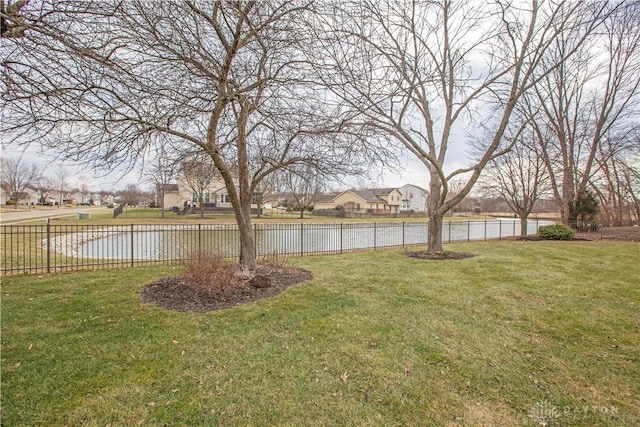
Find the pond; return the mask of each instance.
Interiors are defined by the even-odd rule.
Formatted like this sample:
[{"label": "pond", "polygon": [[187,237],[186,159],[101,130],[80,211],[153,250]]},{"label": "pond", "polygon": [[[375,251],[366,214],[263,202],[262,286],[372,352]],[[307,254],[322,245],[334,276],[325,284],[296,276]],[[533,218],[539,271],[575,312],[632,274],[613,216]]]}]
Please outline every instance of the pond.
[{"label": "pond", "polygon": [[[227,258],[236,258],[239,253],[239,234],[235,225],[188,225],[132,226],[128,228],[108,228],[95,233],[95,237],[81,242],[75,247],[79,256],[88,258],[138,260],[167,260],[184,259],[198,251],[216,253]],[[300,255],[330,253],[340,253],[358,250],[423,244],[427,243],[428,225],[424,222],[400,222],[392,223],[296,224],[258,224],[254,226],[257,256],[280,255]],[[443,242],[496,239],[519,234],[519,219],[501,219],[482,221],[447,221],[443,227]],[[530,220],[528,226],[528,234],[535,234],[539,226],[552,224],[552,221]]]}]

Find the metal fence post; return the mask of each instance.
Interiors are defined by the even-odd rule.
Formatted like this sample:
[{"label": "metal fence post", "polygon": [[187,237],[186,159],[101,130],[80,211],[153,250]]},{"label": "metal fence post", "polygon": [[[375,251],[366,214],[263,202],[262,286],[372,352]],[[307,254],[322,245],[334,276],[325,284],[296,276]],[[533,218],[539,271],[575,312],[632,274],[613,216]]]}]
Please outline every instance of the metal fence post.
[{"label": "metal fence post", "polygon": [[378,249],[377,248],[377,229],[376,222],[374,222],[373,225],[373,234],[374,246],[374,250]]},{"label": "metal fence post", "polygon": [[257,253],[257,223],[254,223],[253,226],[254,229],[253,232],[254,248],[253,246],[254,252],[254,258],[257,258],[258,254]]},{"label": "metal fence post", "polygon": [[403,221],[402,224],[402,247],[405,247],[405,221]]},{"label": "metal fence post", "polygon": [[130,226],[131,240],[130,251],[131,249],[131,267],[135,266],[134,265],[134,224],[131,224]]},{"label": "metal fence post", "polygon": [[467,240],[469,243],[470,239],[470,222],[468,219],[467,224],[468,222],[467,227]]},{"label": "metal fence post", "polygon": [[300,226],[300,255],[303,256],[304,256],[304,223],[301,223]]},{"label": "metal fence post", "polygon": [[47,245],[46,253],[47,259],[47,273],[51,272],[50,266],[51,246],[50,222],[50,221],[49,217],[46,220],[46,225]]},{"label": "metal fence post", "polygon": [[484,220],[484,239],[486,242],[487,238],[487,220]]},{"label": "metal fence post", "polygon": [[451,220],[449,220],[448,223],[448,243],[451,243]]},{"label": "metal fence post", "polygon": [[343,223],[340,223],[340,252],[342,255],[343,251]]}]

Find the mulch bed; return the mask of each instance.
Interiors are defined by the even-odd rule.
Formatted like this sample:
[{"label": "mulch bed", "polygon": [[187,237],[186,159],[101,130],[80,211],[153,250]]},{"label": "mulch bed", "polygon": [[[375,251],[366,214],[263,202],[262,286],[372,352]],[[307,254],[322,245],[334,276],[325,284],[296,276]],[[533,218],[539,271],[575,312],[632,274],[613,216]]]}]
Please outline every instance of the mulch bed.
[{"label": "mulch bed", "polygon": [[142,300],[147,303],[152,303],[167,309],[177,311],[208,312],[243,305],[253,301],[278,295],[292,285],[312,279],[312,274],[308,271],[300,269],[259,267],[253,281],[253,285],[249,282],[224,288],[222,292],[213,293],[198,291],[197,287],[189,285],[182,276],[167,277],[146,285],[141,291]]}]

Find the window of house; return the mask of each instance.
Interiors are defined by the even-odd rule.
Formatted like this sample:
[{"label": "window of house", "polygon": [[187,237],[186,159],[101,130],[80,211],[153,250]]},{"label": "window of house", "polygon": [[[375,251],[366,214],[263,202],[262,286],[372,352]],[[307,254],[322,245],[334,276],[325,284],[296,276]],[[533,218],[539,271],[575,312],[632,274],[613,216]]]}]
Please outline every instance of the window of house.
[{"label": "window of house", "polygon": [[204,201],[205,203],[209,203],[210,201],[210,193],[204,193]]}]

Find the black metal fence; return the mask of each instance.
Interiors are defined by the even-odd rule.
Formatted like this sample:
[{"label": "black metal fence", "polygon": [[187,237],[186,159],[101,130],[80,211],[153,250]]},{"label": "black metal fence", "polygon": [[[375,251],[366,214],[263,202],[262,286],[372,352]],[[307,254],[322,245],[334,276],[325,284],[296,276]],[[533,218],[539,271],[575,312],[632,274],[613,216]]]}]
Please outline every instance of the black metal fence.
[{"label": "black metal fence", "polygon": [[[43,273],[88,269],[130,267],[158,263],[170,263],[188,259],[199,250],[214,253],[230,259],[239,258],[239,234],[235,224],[111,225],[46,225],[12,225],[0,226],[0,271],[3,275]],[[254,224],[256,256],[261,257],[276,255],[302,256],[316,254],[335,254],[361,250],[426,244],[427,240],[427,222],[371,222],[366,223],[308,224]],[[488,220],[484,221],[450,221],[443,225],[443,242],[498,239],[516,235],[520,232],[519,220]],[[554,223],[550,221],[530,220],[528,233],[535,234],[539,226]]]},{"label": "black metal fence", "polygon": [[606,226],[595,224],[583,224],[570,223],[569,226],[575,230],[575,238],[591,240],[619,240],[640,242],[640,226]]},{"label": "black metal fence", "polygon": [[122,214],[123,212],[123,207],[122,205],[114,208],[113,213],[113,217],[116,218]]}]

